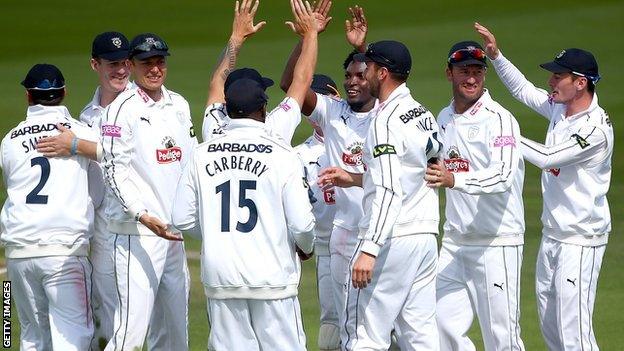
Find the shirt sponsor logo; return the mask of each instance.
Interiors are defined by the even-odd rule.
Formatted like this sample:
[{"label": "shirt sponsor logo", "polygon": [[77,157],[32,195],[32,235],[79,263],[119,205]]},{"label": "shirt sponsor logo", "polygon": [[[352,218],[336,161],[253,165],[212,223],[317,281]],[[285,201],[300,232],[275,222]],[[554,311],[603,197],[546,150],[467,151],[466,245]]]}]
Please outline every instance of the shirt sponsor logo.
[{"label": "shirt sponsor logo", "polygon": [[[22,128],[15,130],[11,133],[11,139],[24,135],[29,134],[36,134],[49,131],[53,131],[58,129],[55,123],[46,124],[26,126]],[[60,123],[64,126],[69,129],[71,129],[71,125],[68,123]]]},{"label": "shirt sponsor logo", "polygon": [[164,164],[171,163],[176,161],[180,161],[182,157],[182,151],[180,147],[175,146],[171,148],[165,149],[157,149],[156,152],[157,163]]},{"label": "shirt sponsor logo", "polygon": [[589,146],[590,146],[590,143],[585,139],[579,135],[577,134],[573,134],[572,137],[574,137],[576,141],[582,149],[584,149]]},{"label": "shirt sponsor logo", "polygon": [[510,146],[515,147],[516,145],[516,141],[514,136],[496,136],[493,143],[495,148],[496,147],[501,147]]},{"label": "shirt sponsor logo", "polygon": [[479,110],[482,105],[483,105],[482,102],[477,102],[473,107],[469,113],[471,115],[475,115]]},{"label": "shirt sponsor logo", "polygon": [[331,205],[335,204],[335,193],[334,189],[328,189],[330,190],[325,190],[323,193],[324,202],[329,205]]},{"label": "shirt sponsor logo", "polygon": [[112,125],[102,125],[101,130],[102,136],[115,137],[121,137],[121,128],[120,126]]},{"label": "shirt sponsor logo", "polygon": [[140,96],[145,103],[147,103],[150,99],[150,97],[140,88],[138,88],[137,91]]},{"label": "shirt sponsor logo", "polygon": [[272,145],[259,144],[255,144],[249,143],[250,144],[228,143],[217,143],[208,145],[207,152],[225,152],[223,151],[232,152],[242,152],[255,153],[253,152],[262,153],[272,153]]},{"label": "shirt sponsor logo", "polygon": [[551,168],[546,171],[552,174],[557,177],[560,173],[560,168]]},{"label": "shirt sponsor logo", "polygon": [[284,102],[283,102],[279,104],[280,108],[281,108],[285,111],[288,112],[291,108],[291,107],[288,103]]},{"label": "shirt sponsor logo", "polygon": [[407,123],[413,119],[414,119],[428,112],[428,111],[425,107],[421,106],[419,106],[407,112],[399,117],[400,119],[403,123]]},{"label": "shirt sponsor logo", "polygon": [[455,146],[451,146],[448,152],[448,159],[444,159],[445,166],[448,171],[453,173],[466,172],[470,171],[470,164],[469,160],[462,158],[457,147]]},{"label": "shirt sponsor logo", "polygon": [[342,160],[346,165],[353,166],[359,166],[363,165],[363,142],[359,141],[354,143],[347,147],[347,151],[343,152],[342,156]]},{"label": "shirt sponsor logo", "polygon": [[373,157],[376,158],[380,156],[385,154],[388,155],[392,154],[396,154],[396,151],[394,146],[389,144],[379,144],[381,145],[376,145],[373,149]]}]

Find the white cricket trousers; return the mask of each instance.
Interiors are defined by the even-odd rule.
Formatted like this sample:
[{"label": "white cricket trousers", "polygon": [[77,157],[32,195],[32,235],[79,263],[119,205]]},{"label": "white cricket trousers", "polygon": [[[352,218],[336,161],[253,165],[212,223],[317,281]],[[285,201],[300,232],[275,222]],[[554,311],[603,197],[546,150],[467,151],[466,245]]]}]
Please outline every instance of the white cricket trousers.
[{"label": "white cricket trousers", "polygon": [[183,242],[166,240],[156,236],[116,234],[114,257],[118,306],[115,311],[113,337],[107,345],[105,351],[142,349],[149,326],[148,350],[170,350],[183,351],[188,350],[188,303],[190,282]]},{"label": "white cricket trousers", "polygon": [[49,256],[32,258],[7,258],[7,272],[12,284],[12,294],[17,308],[21,331],[20,346],[20,351],[44,351],[48,350],[79,351],[88,350],[93,336],[93,322],[90,302],[91,286],[91,266],[86,257],[72,256]]},{"label": "white cricket trousers", "polygon": [[284,350],[293,351],[306,351],[306,339],[303,327],[299,302],[296,296],[290,298],[271,300],[237,299],[208,299],[208,311],[211,330],[210,331],[208,350],[213,351],[280,351]]},{"label": "white cricket trousers", "polygon": [[[437,243],[435,234],[418,234],[388,239],[380,251],[375,262],[372,280],[365,289],[352,288],[350,273],[348,279],[348,292],[344,322],[345,326],[341,334],[342,346],[343,350],[364,350],[377,351],[388,350],[391,343],[391,332],[393,328],[399,330],[399,345],[402,351],[420,350],[418,351],[439,350],[439,340],[435,317],[436,309],[436,293],[435,286],[437,258]],[[350,268],[359,254],[359,244],[350,263]]]},{"label": "white cricket trousers", "polygon": [[476,312],[480,326],[486,351],[525,350],[520,335],[520,280],[523,246],[479,246],[457,245],[444,240],[440,252],[437,281],[437,319],[440,335],[440,350],[473,351],[477,349],[467,335],[473,321]]},{"label": "white cricket trousers", "polygon": [[[349,282],[348,282],[350,271],[349,265],[359,241],[357,231],[351,231],[338,226],[334,226],[330,239],[329,245],[330,255],[330,271],[332,280],[333,292],[335,303],[335,307],[338,312],[338,319],[344,321],[341,316],[344,315],[345,308],[345,304]],[[343,326],[344,322],[340,324]]]},{"label": "white cricket trousers", "polygon": [[91,346],[91,350],[96,351],[104,350],[107,344],[112,337],[113,333],[113,322],[114,314],[118,301],[116,285],[114,257],[115,242],[115,235],[108,231],[106,227],[107,223],[103,207],[95,211],[94,232],[91,241],[89,257],[93,267],[92,280],[92,301],[94,324],[94,338]]},{"label": "white cricket trousers", "polygon": [[542,237],[536,265],[536,291],[538,303],[538,312],[541,330],[549,350],[599,350],[595,337],[592,322],[597,284],[606,245],[592,247],[563,243],[546,237]]},{"label": "white cricket trousers", "polygon": [[[335,285],[331,276],[330,263],[331,260],[329,255],[320,255],[317,253],[316,260],[316,271],[317,277],[318,297],[320,308],[320,326],[318,338],[318,344],[319,350],[334,350],[339,349],[340,340],[338,311],[336,305],[336,300],[334,296]],[[315,253],[319,251],[315,249]]]}]

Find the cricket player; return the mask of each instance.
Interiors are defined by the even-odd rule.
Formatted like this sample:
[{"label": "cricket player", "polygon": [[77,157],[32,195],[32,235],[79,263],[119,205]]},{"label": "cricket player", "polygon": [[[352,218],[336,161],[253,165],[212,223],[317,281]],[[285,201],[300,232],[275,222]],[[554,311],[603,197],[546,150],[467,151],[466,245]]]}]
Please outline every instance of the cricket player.
[{"label": "cricket player", "polygon": [[[103,167],[90,167],[89,171],[94,173],[90,179],[89,187],[91,192],[98,192],[94,199],[102,199],[98,202],[93,202],[95,215],[91,238],[90,259],[93,265],[92,284],[93,297],[92,302],[95,327],[92,350],[103,350],[113,334],[113,319],[115,308],[118,303],[115,281],[113,252],[114,254],[114,235],[107,230],[108,222],[105,212],[109,201],[116,201],[104,181]],[[129,42],[123,34],[118,32],[103,32],[95,37],[92,44],[91,68],[97,73],[100,83],[95,92],[93,98],[81,112],[80,120],[99,132],[101,119],[106,107],[122,92],[130,88],[129,78],[130,72],[128,59],[129,51]],[[101,143],[93,143],[77,138],[71,130],[59,125],[60,134],[42,139],[37,143],[37,150],[47,157],[57,157],[70,156],[74,147],[74,152],[100,162],[103,149]]]},{"label": "cricket player", "polygon": [[413,99],[405,83],[411,70],[411,56],[404,44],[394,41],[381,41],[369,45],[365,53],[355,55],[354,59],[367,65],[365,73],[372,96],[377,97],[379,102],[365,142],[363,159],[368,171],[362,175],[334,167],[323,171],[318,181],[322,184],[331,184],[343,187],[364,186],[364,216],[360,222],[360,239],[350,262],[349,285],[344,320],[345,326],[341,334],[342,348],[346,350],[387,350],[390,345],[392,328],[400,332],[398,343],[401,350],[439,350],[439,342],[435,316],[435,286],[437,255],[436,238],[439,220],[437,191],[425,185],[424,177],[428,161],[438,156],[441,146],[437,138],[438,126],[432,114],[424,107]]},{"label": "cricket player", "polygon": [[519,149],[520,133],[519,126],[513,115],[494,100],[485,86],[487,67],[486,56],[482,46],[473,41],[462,41],[453,45],[448,54],[446,73],[447,79],[452,85],[453,101],[438,114],[439,136],[444,148],[441,160],[429,166],[425,178],[431,187],[444,187],[446,191],[444,234],[439,257],[437,279],[437,322],[440,334],[440,346],[442,350],[477,350],[467,334],[477,313],[485,350],[525,350],[520,334],[520,276],[525,226],[522,193],[524,174],[524,163]]},{"label": "cricket player", "polygon": [[61,71],[51,64],[37,64],[31,68],[22,84],[26,88],[29,105],[25,121],[21,122],[3,138],[0,148],[0,159],[7,196],[0,217],[2,232],[0,238],[6,254],[8,276],[11,282],[21,330],[20,350],[88,350],[93,336],[93,323],[91,309],[91,265],[87,257],[89,250],[89,220],[93,217],[88,190],[88,175],[89,159],[79,156],[48,159],[36,150],[37,139],[58,134],[57,124],[62,124],[84,140],[97,141],[97,135],[86,126],[72,118],[66,108],[61,104],[65,95],[65,82]]},{"label": "cricket player", "polygon": [[[346,95],[344,99],[317,93],[312,89],[308,89],[303,106],[302,111],[314,125],[318,125],[323,133],[327,158],[330,166],[360,174],[365,172],[362,154],[364,143],[373,115],[372,111],[376,104],[376,100],[370,93],[369,85],[364,76],[366,64],[352,60],[355,54],[366,51],[365,41],[368,28],[363,8],[350,9],[351,17],[346,27],[347,40],[355,49],[346,59],[343,65],[345,76],[343,83]],[[334,301],[339,319],[344,313],[350,260],[357,244],[357,225],[362,216],[362,189],[358,187],[342,188],[333,188],[335,194],[336,210],[329,242],[330,260],[330,272],[332,279]],[[344,323],[329,320],[321,323],[318,342],[320,350],[338,350],[340,346],[340,329],[344,327]],[[293,50],[282,77],[281,86],[284,90],[289,88],[292,77],[293,67],[301,51],[301,41]],[[326,7],[320,7],[326,19],[330,18]]]},{"label": "cricket player", "polygon": [[[223,133],[229,123],[229,119],[225,105],[224,93],[234,81],[245,78],[257,81],[265,90],[274,84],[273,80],[262,76],[253,68],[234,69],[240,48],[246,39],[256,33],[267,23],[262,21],[254,25],[254,18],[259,5],[259,0],[243,0],[240,4],[236,2],[233,24],[233,30],[227,45],[220,58],[210,83],[206,108],[202,128],[202,135],[204,142]],[[316,48],[309,44],[296,66],[296,81],[291,90],[287,91],[287,96],[268,114],[264,126],[279,135],[290,145],[296,129],[301,121],[301,107],[303,99],[299,100],[295,98],[309,87],[316,60]],[[301,28],[294,28],[294,23],[290,22],[291,27],[297,34],[302,35]],[[290,6],[298,6],[298,2],[294,1]]]},{"label": "cricket player", "polygon": [[[94,231],[91,242],[90,258],[93,265],[93,311],[96,324],[92,350],[103,350],[113,334],[113,320],[115,309],[118,304],[115,280],[114,263],[114,242],[115,236],[107,229],[108,221],[106,210],[111,202],[117,201],[104,180],[104,168],[98,167],[97,183],[93,182],[89,184],[91,188],[103,193],[101,204],[94,204],[95,212]],[[91,68],[97,73],[100,85],[96,88],[92,101],[87,104],[80,114],[80,120],[99,131],[101,126],[101,120],[107,106],[111,104],[120,93],[130,88],[129,78],[130,70],[128,58],[129,52],[129,40],[120,32],[104,32],[95,37],[92,46]]]},{"label": "cricket player", "polygon": [[173,212],[174,225],[181,230],[202,230],[202,279],[208,302],[208,310],[211,328],[208,350],[305,350],[305,338],[297,295],[301,269],[296,250],[308,255],[313,252],[314,218],[308,198],[308,191],[301,161],[293,149],[265,128],[267,97],[262,86],[252,79],[238,79],[226,90],[226,102],[230,123],[222,135],[200,145],[186,168],[175,198]]},{"label": "cricket player", "polygon": [[[325,148],[323,131],[319,126],[313,124],[313,134],[303,143],[295,147],[295,151],[299,154],[304,164],[309,186],[313,196],[313,212],[316,222],[315,231],[314,251],[316,258],[316,265],[318,296],[320,307],[320,326],[319,335],[324,336],[328,329],[336,334],[329,338],[319,337],[318,343],[320,351],[327,349],[333,345],[328,345],[323,342],[331,338],[339,338],[338,328],[339,322],[339,316],[334,297],[334,290],[330,267],[330,254],[329,247],[330,237],[333,227],[333,221],[336,209],[335,202],[335,192],[333,188],[323,189],[317,183],[318,175],[323,168],[330,167]],[[336,83],[327,75],[315,74],[312,81],[311,89],[319,94],[338,97]]]},{"label": "cricket player", "polygon": [[144,33],[136,36],[130,43],[130,66],[135,82],[133,88],[123,92],[107,107],[101,123],[101,140],[104,150],[103,162],[108,184],[117,199],[106,208],[109,219],[108,230],[114,234],[114,252],[115,274],[118,304],[114,316],[114,333],[105,350],[141,349],[149,326],[148,348],[153,349],[188,350],[187,318],[188,314],[189,278],[181,235],[171,224],[171,207],[184,165],[191,159],[196,143],[188,104],[182,96],[165,88],[163,84],[167,75],[167,58],[170,54],[168,46],[163,39],[153,33]]},{"label": "cricket player", "polygon": [[562,50],[553,60],[539,66],[552,73],[548,81],[551,93],[535,87],[499,50],[494,35],[482,25],[475,23],[475,29],[483,38],[487,53],[499,77],[514,97],[546,118],[549,122],[545,145],[525,138],[521,138],[521,148],[524,158],[543,170],[542,177],[543,209],[542,214],[543,234],[536,265],[536,290],[541,331],[550,350],[579,350],[598,349],[593,329],[592,320],[598,278],[611,226],[610,212],[606,196],[610,184],[613,147],[613,131],[608,114],[598,105],[598,99],[595,89],[600,77],[597,61],[590,52],[574,48]]}]

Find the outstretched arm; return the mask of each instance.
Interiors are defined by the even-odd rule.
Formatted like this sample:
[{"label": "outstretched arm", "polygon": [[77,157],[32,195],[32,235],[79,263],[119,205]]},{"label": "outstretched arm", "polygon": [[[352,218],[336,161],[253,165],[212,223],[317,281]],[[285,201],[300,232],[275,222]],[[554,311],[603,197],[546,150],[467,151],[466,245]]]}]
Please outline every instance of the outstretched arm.
[{"label": "outstretched arm", "polygon": [[[287,93],[292,84],[295,67],[301,55],[303,43],[303,39],[301,39],[294,48],[288,60],[281,79],[280,86]],[[318,33],[322,33],[326,28],[332,18],[328,16],[332,3],[330,0],[321,0],[315,7],[313,11],[319,22]],[[302,113],[306,115],[310,115],[316,106],[316,94],[308,87],[301,109]]]},{"label": "outstretched arm", "polygon": [[39,140],[36,147],[38,151],[47,157],[65,157],[75,155],[79,155],[95,161],[100,161],[102,156],[102,149],[99,143],[87,140],[77,138],[73,132],[68,128],[59,123],[57,127],[60,132],[57,136],[46,137]]},{"label": "outstretched arm", "polygon": [[497,45],[495,36],[485,27],[479,23],[475,23],[474,27],[483,40],[487,55],[495,69],[497,74],[510,93],[518,100],[538,113],[550,120],[552,111],[554,106],[547,91],[538,88],[525,77],[500,51]]},{"label": "outstretched arm", "polygon": [[294,22],[285,22],[296,33],[303,37],[301,53],[294,68],[293,80],[287,92],[287,96],[294,99],[302,107],[311,83],[313,74],[316,66],[318,49],[318,32],[321,25],[321,22],[311,7],[308,1],[296,0],[290,0],[291,7],[294,18]]},{"label": "outstretched arm", "polygon": [[225,81],[232,70],[234,69],[240,48],[246,39],[259,31],[267,22],[262,21],[254,25],[254,18],[259,6],[259,0],[242,0],[242,2],[236,1],[234,12],[234,17],[231,36],[218,61],[217,66],[214,71],[212,77],[209,87],[207,102],[207,106],[216,103],[225,103],[225,98],[224,87]]}]

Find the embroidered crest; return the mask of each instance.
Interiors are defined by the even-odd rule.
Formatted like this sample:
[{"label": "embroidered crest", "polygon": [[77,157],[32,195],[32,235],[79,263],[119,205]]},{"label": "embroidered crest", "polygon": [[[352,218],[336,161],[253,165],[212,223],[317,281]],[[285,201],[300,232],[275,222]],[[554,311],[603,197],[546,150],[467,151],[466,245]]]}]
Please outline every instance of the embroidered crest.
[{"label": "embroidered crest", "polygon": [[111,39],[112,44],[117,48],[121,48],[122,44],[122,42],[120,38],[119,37],[115,37]]}]

